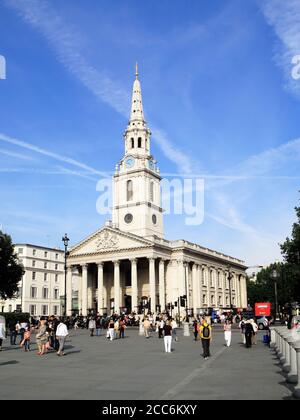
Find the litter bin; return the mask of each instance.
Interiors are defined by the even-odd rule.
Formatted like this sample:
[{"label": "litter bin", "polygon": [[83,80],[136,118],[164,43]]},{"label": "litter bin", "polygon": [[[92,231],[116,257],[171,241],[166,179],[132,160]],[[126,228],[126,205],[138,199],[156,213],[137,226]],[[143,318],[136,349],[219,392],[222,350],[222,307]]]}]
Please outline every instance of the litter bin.
[{"label": "litter bin", "polygon": [[269,345],[270,342],[270,338],[269,334],[264,334],[263,337],[263,342],[265,345]]}]

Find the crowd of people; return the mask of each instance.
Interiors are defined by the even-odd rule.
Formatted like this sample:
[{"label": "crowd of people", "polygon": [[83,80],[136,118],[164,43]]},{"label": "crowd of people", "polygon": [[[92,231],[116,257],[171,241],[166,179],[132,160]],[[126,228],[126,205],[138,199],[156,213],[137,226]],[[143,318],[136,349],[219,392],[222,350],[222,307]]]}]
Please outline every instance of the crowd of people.
[{"label": "crowd of people", "polygon": [[[75,331],[79,329],[88,329],[91,337],[98,336],[105,334],[107,339],[111,341],[118,339],[124,339],[126,328],[133,326],[139,326],[142,333],[147,339],[155,333],[159,339],[163,339],[165,352],[171,353],[172,340],[178,341],[177,332],[179,322],[168,313],[156,314],[150,313],[142,316],[135,314],[115,314],[109,315],[91,314],[85,317],[79,316],[63,318],[59,318],[55,316],[42,317],[38,320],[32,318],[30,323],[25,321],[21,322],[9,321],[8,328],[10,335],[10,342],[11,346],[18,345],[23,348],[25,352],[29,352],[31,349],[32,334],[34,333],[37,346],[37,354],[41,356],[49,352],[56,352],[58,356],[63,356],[66,337],[69,335],[69,329],[73,327]],[[258,326],[254,320],[234,317],[230,313],[226,316],[221,315],[220,320],[223,325],[225,344],[227,347],[231,347],[231,342],[232,326],[234,322],[239,326],[242,336],[242,343],[248,348],[257,344],[257,340]],[[203,356],[205,360],[210,357],[210,344],[212,336],[212,327],[215,322],[211,317],[203,315],[195,317],[192,323],[195,341],[201,340],[203,349]],[[2,347],[2,341],[5,337],[4,331],[0,331],[0,350]],[[185,321],[189,322],[191,320],[187,319]]]}]

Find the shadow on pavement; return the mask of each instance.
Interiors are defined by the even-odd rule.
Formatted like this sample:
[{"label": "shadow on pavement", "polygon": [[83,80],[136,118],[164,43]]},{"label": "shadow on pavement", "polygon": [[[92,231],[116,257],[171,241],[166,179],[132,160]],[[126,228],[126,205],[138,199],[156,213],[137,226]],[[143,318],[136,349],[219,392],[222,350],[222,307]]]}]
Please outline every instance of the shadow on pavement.
[{"label": "shadow on pavement", "polygon": [[20,361],[13,360],[11,361],[9,361],[0,363],[0,366],[11,365],[20,363],[18,362]]}]

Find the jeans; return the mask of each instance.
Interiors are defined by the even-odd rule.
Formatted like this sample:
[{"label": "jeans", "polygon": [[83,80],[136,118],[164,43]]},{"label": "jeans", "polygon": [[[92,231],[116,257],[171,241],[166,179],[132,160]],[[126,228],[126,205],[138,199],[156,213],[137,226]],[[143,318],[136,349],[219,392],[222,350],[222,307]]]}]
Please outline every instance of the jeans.
[{"label": "jeans", "polygon": [[124,338],[125,336],[125,329],[120,329],[119,334],[119,338]]},{"label": "jeans", "polygon": [[61,353],[63,353],[65,340],[67,338],[64,336],[58,336],[59,344],[59,348],[58,352]]},{"label": "jeans", "polygon": [[30,349],[30,340],[26,339],[28,340],[25,340],[24,345],[24,349],[25,351],[29,351]]},{"label": "jeans", "polygon": [[100,328],[96,328],[96,336],[100,336]]},{"label": "jeans", "polygon": [[202,337],[201,342],[202,340],[203,353],[203,357],[205,358],[210,356],[210,348],[209,350],[210,344],[210,339],[203,339]]},{"label": "jeans", "polygon": [[171,347],[172,337],[171,335],[169,336],[164,336],[164,342],[165,348],[165,352],[171,352]]},{"label": "jeans", "polygon": [[10,343],[11,345],[15,345],[16,343],[17,332],[15,331],[11,331],[10,334]]}]

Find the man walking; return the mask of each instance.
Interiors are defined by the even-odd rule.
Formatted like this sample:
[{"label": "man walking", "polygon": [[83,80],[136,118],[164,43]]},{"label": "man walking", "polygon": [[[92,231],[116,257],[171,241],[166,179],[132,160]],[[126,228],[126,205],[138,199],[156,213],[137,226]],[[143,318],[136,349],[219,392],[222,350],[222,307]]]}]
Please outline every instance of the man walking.
[{"label": "man walking", "polygon": [[250,320],[247,320],[245,324],[245,334],[246,348],[251,348],[252,344],[252,335],[254,331],[253,328],[252,324]]},{"label": "man walking", "polygon": [[212,335],[212,331],[211,326],[207,323],[208,322],[204,319],[201,326],[200,327],[200,336],[202,344],[203,350],[203,356],[205,360],[209,358],[207,357],[210,357],[210,344]]},{"label": "man walking", "polygon": [[66,325],[62,320],[57,327],[56,331],[56,335],[58,339],[59,343],[59,348],[57,354],[59,356],[64,356],[64,346],[65,340],[68,334],[68,330]]},{"label": "man walking", "polygon": [[170,353],[171,353],[172,334],[172,328],[171,323],[170,321],[166,321],[166,323],[163,328],[164,334],[164,340],[165,352]]}]

